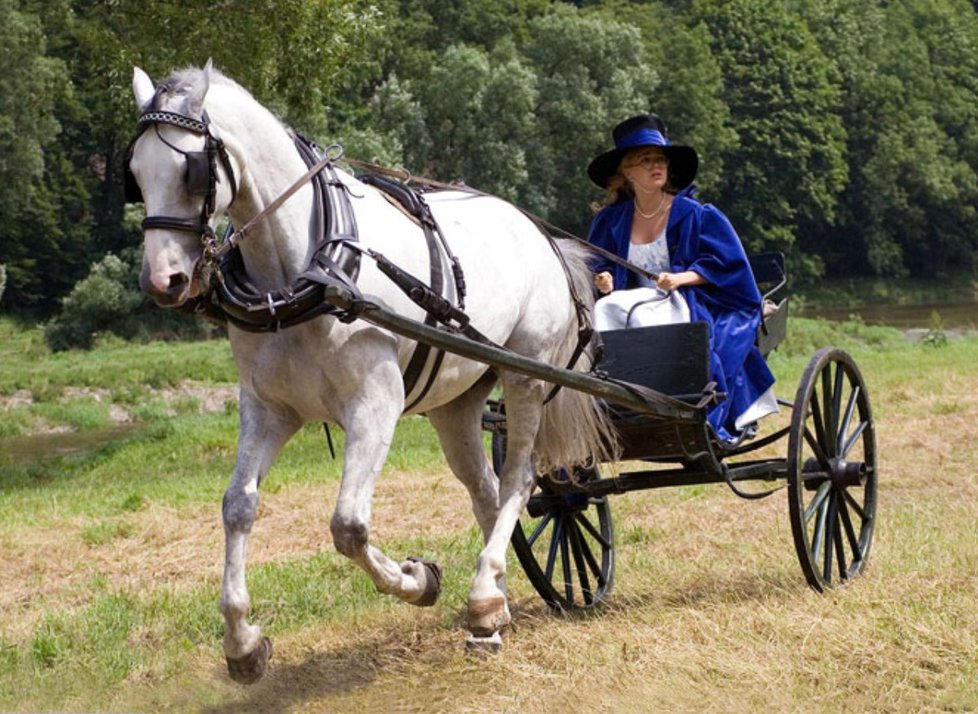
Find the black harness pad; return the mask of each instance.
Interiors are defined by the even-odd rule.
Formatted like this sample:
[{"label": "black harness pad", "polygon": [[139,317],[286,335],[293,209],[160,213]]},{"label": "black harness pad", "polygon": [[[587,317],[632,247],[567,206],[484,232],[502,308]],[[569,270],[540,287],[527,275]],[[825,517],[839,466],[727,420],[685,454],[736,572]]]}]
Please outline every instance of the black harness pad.
[{"label": "black harness pad", "polygon": [[423,202],[418,196],[415,190],[402,182],[376,174],[367,174],[358,177],[360,181],[380,190],[394,199],[412,216],[420,220],[426,217]]}]

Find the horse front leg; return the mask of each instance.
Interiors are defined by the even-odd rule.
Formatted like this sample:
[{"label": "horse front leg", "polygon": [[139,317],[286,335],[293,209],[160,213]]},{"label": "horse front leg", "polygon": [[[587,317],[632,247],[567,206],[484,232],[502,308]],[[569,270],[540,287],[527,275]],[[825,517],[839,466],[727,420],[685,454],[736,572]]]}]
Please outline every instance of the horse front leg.
[{"label": "horse front leg", "polygon": [[336,549],[359,565],[369,576],[379,592],[393,595],[414,605],[429,606],[436,602],[441,590],[441,569],[437,564],[412,556],[398,564],[369,542],[372,498],[377,477],[382,468],[391,444],[403,399],[398,400],[389,394],[364,395],[348,410],[344,425],[346,436],[344,468],[337,503],[331,522],[331,532]]},{"label": "horse front leg", "polygon": [[226,623],[223,645],[230,677],[239,683],[250,684],[263,677],[271,651],[271,641],[261,636],[260,626],[247,623],[250,599],[245,580],[245,568],[248,537],[256,517],[258,502],[258,487],[280,449],[299,428],[299,421],[273,412],[248,393],[242,390],[240,409],[240,426],[236,464],[223,500],[222,512],[226,543],[224,575],[222,585],[220,608]]}]

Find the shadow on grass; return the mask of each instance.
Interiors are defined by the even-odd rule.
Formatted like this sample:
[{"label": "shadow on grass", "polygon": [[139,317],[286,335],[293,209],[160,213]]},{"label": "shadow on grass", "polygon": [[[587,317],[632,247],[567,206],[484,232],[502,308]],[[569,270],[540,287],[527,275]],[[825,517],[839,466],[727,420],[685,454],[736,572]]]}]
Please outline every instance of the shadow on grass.
[{"label": "shadow on grass", "polygon": [[[236,714],[242,711],[285,711],[308,702],[341,694],[364,687],[374,682],[383,667],[383,661],[391,659],[398,647],[385,638],[378,638],[354,645],[309,653],[305,660],[295,663],[276,663],[274,655],[264,679],[250,687],[240,686],[237,690],[245,695],[241,698],[202,710],[210,714]],[[229,676],[222,666],[219,676],[226,680]]]},{"label": "shadow on grass", "polygon": [[[435,660],[462,652],[465,613],[463,607],[447,622],[443,620],[418,623],[406,630],[385,629],[356,642],[309,652],[302,661],[282,662],[272,658],[266,678],[251,687],[237,687],[240,698],[202,710],[210,714],[230,714],[242,711],[283,711],[317,702],[325,704],[331,699],[372,686],[386,675],[409,670],[411,663],[424,660],[431,666],[439,666]],[[553,619],[582,624],[605,619],[619,619],[636,610],[656,610],[695,609],[703,605],[730,605],[793,598],[806,588],[803,577],[777,571],[755,576],[747,573],[733,577],[706,574],[682,583],[672,582],[663,587],[635,594],[621,594],[594,608],[560,613],[553,612],[538,598],[526,596],[511,600],[512,632],[546,630]],[[442,647],[447,638],[457,636],[455,647]],[[226,680],[228,676],[222,665],[217,676]]]},{"label": "shadow on grass", "polygon": [[[301,661],[281,662],[273,655],[265,678],[252,686],[233,685],[238,695],[234,700],[200,710],[209,714],[236,714],[243,711],[287,711],[313,705],[330,709],[329,700],[373,686],[387,675],[407,674],[418,664],[435,669],[456,665],[459,657],[477,662],[487,655],[467,653],[464,643],[466,632],[466,609],[463,605],[449,617],[434,617],[422,622],[415,621],[400,629],[386,628],[350,643],[309,651]],[[521,598],[511,602],[512,630],[531,631],[545,625],[549,610],[539,599]],[[215,675],[226,682],[231,682],[223,665],[215,669]],[[503,656],[505,656],[507,634],[504,630]]]}]

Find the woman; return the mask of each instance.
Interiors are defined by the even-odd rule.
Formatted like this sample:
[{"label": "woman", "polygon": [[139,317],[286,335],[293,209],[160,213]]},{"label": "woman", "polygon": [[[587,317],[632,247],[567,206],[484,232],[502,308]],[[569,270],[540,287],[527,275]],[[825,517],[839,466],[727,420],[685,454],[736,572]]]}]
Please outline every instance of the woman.
[{"label": "woman", "polygon": [[746,426],[778,409],[772,388],[774,378],[754,343],[761,316],[762,301],[741,242],[727,218],[717,208],[694,201],[692,183],[699,164],[694,149],[669,143],[663,121],[654,114],[633,117],[616,126],[612,133],[615,148],[596,157],[587,168],[590,180],[607,191],[604,207],[595,216],[587,240],[644,270],[646,276],[601,256],[594,260],[596,289],[605,296],[595,306],[597,329],[612,329],[628,325],[686,321],[706,321],[710,326],[711,378],[728,398],[711,409],[707,417],[720,439],[737,442]]}]

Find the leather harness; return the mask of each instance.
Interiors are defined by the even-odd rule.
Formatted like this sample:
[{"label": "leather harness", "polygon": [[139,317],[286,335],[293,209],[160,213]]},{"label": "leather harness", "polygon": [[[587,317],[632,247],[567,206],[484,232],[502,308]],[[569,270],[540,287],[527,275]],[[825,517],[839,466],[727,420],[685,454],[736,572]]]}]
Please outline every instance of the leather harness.
[{"label": "leather harness", "polygon": [[[362,254],[376,261],[379,269],[425,311],[425,325],[433,326],[441,323],[479,342],[495,344],[470,325],[464,310],[465,282],[461,265],[449,247],[420,191],[377,174],[362,175],[361,180],[395,198],[409,215],[422,227],[429,253],[430,282],[426,284],[399,268],[379,253],[359,245],[355,216],[348,196],[349,188],[340,180],[332,163],[343,155],[340,148],[324,157],[317,144],[295,134],[295,147],[310,170],[306,176],[314,185],[313,221],[321,227],[319,243],[308,268],[289,286],[263,293],[249,281],[237,242],[245,235],[230,232],[219,244],[210,223],[215,207],[218,160],[227,174],[234,202],[237,186],[225,145],[205,112],[199,120],[172,112],[155,110],[160,93],[138,120],[138,133],[128,147],[125,170],[126,200],[138,203],[143,198],[128,166],[136,139],[151,125],[163,142],[187,158],[187,191],[204,199],[198,221],[166,216],[148,216],[143,222],[143,229],[168,229],[199,234],[204,251],[197,270],[204,270],[209,291],[186,302],[180,309],[222,325],[228,323],[248,332],[275,332],[327,314],[347,323],[358,318],[357,299],[349,309],[334,306],[323,297],[327,288],[338,287],[360,298],[357,282]],[[418,404],[427,394],[437,376],[445,353],[419,341],[403,375],[406,412]],[[160,136],[158,124],[170,124],[206,137],[203,152],[184,152]],[[575,292],[567,274],[579,320],[579,341],[567,368],[575,364],[593,335],[583,302]],[[444,266],[450,264],[457,306],[444,296],[447,287]],[[541,227],[541,232],[552,245],[566,274],[569,270],[550,233]],[[299,180],[267,210],[272,210],[302,184]],[[409,401],[430,359],[432,363],[426,380]],[[551,400],[559,386],[555,386],[546,399]]]}]

